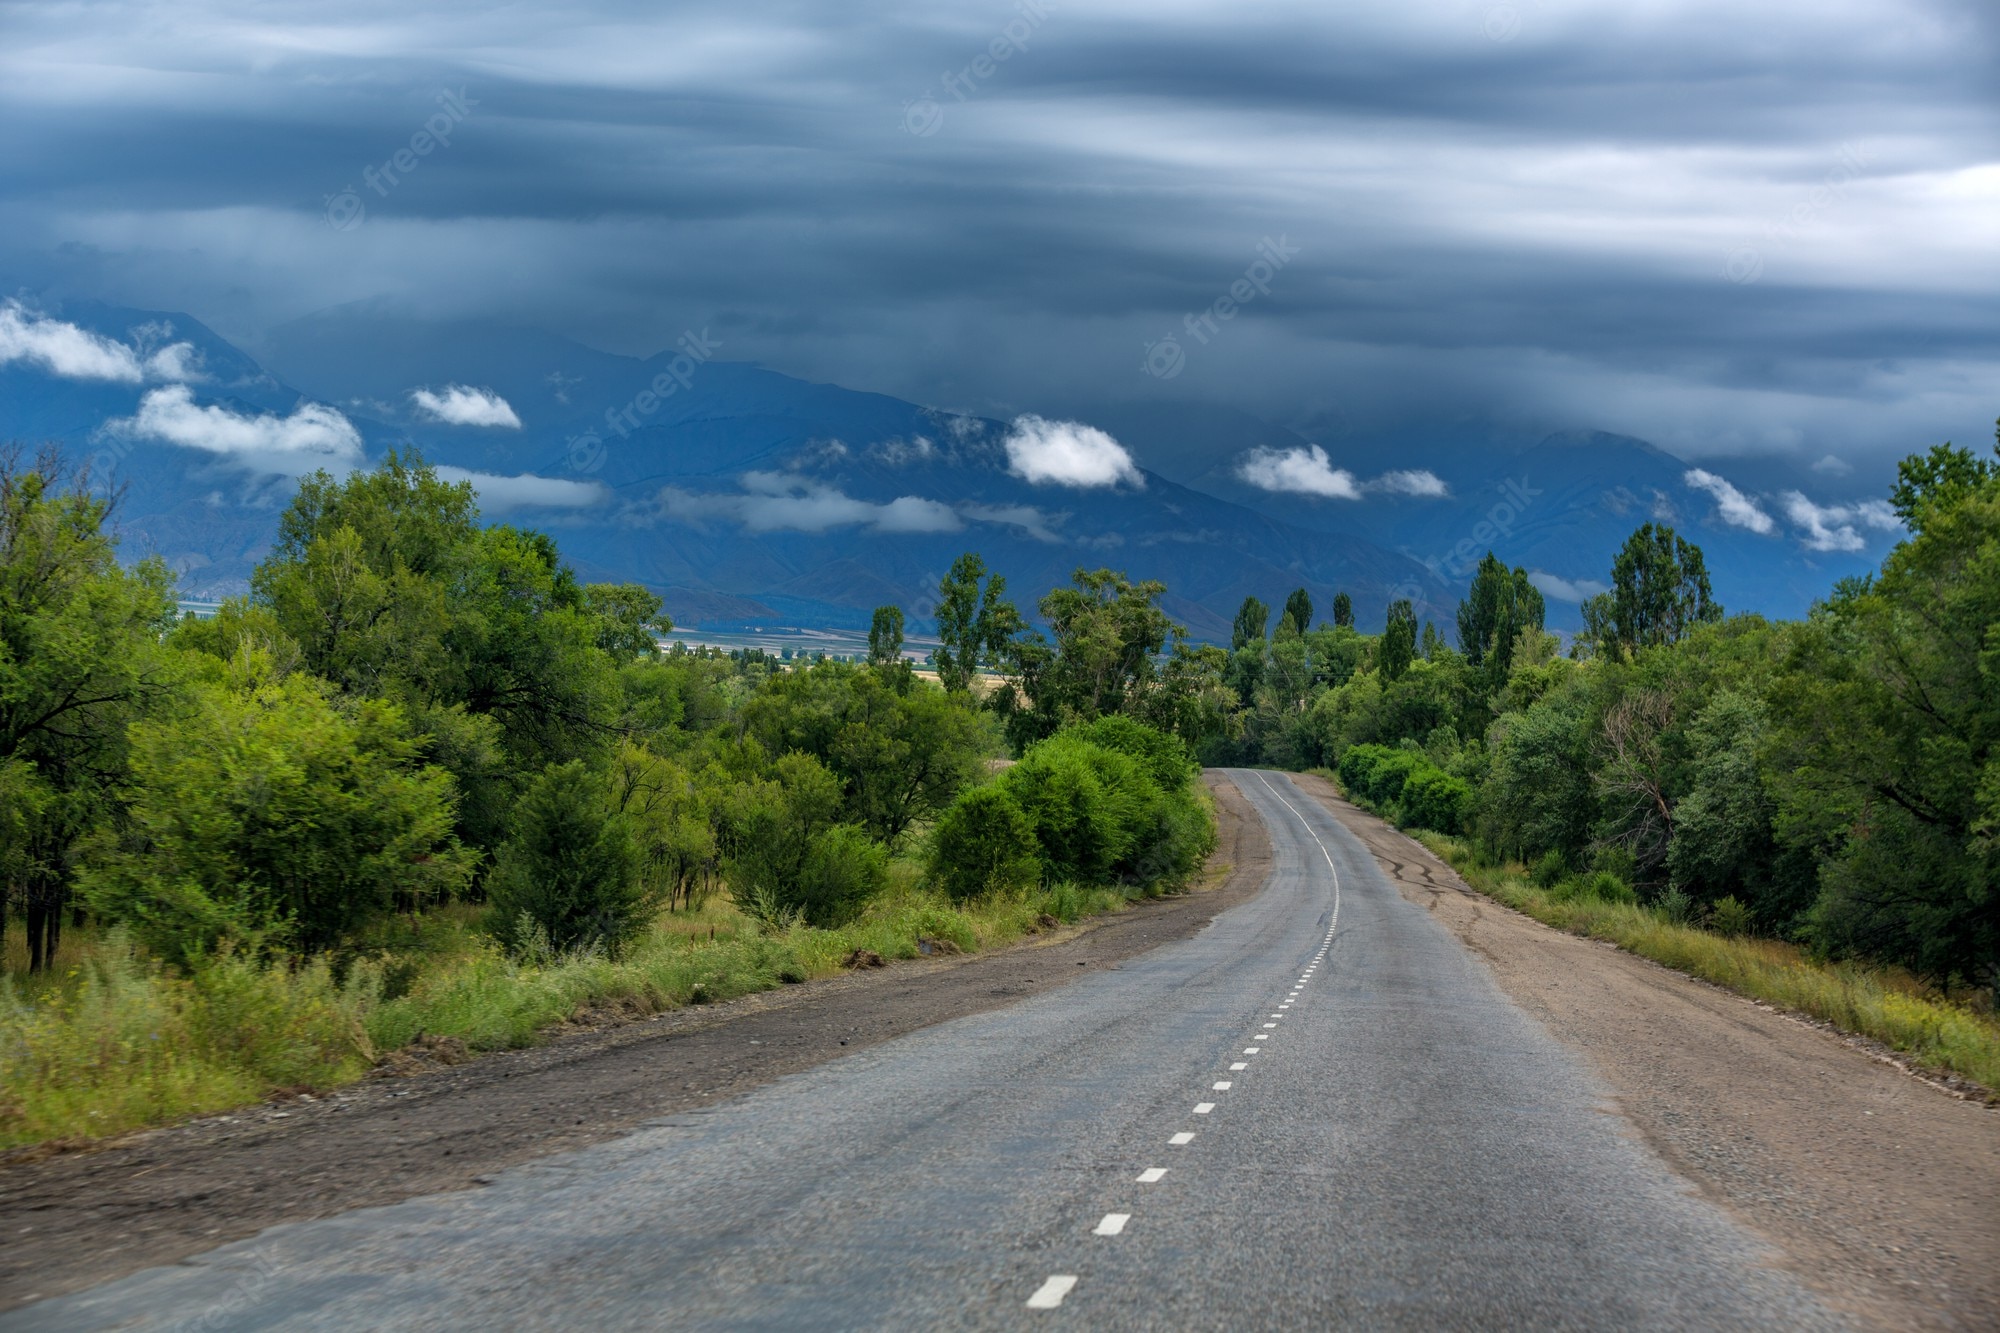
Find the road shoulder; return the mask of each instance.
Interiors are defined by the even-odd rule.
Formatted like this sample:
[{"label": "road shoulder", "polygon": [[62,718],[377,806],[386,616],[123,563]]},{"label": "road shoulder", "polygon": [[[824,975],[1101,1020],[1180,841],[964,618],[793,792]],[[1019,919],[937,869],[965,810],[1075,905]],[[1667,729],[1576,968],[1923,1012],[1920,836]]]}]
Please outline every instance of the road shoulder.
[{"label": "road shoulder", "polygon": [[1359,838],[1404,897],[1429,911],[1488,966],[1504,992],[1566,1044],[1584,1054],[1618,1097],[1619,1110],[1658,1153],[1705,1195],[1726,1207],[1788,1254],[1799,1277],[1867,1323],[1891,1328],[2000,1326],[2000,1229],[1991,1202],[2000,1195],[2000,1112],[1944,1094],[1832,1034],[1763,1005],[1603,944],[1554,930],[1471,889],[1445,864],[1382,820],[1343,800],[1331,783],[1310,774],[1293,778]]},{"label": "road shoulder", "polygon": [[370,1080],[320,1098],[263,1105],[140,1134],[91,1151],[0,1167],[0,1310],[69,1292],[147,1267],[173,1262],[277,1225],[483,1184],[497,1170],[618,1136],[652,1119],[729,1100],[777,1079],[935,1024],[1001,1007],[1201,931],[1218,914],[1256,894],[1269,876],[1270,844],[1262,823],[1227,778],[1210,772],[1220,838],[1203,887],[1195,893],[1142,903],[1054,935],[975,955],[910,961],[599,1030],[567,1033],[529,1050],[497,1054],[407,1077]]}]

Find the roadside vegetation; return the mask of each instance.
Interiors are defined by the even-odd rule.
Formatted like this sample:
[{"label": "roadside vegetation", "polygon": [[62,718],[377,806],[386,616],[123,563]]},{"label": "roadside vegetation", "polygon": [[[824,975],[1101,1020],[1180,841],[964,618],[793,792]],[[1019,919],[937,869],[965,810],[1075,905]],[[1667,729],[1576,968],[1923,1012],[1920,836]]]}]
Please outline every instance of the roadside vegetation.
[{"label": "roadside vegetation", "polygon": [[1454,616],[1455,644],[1405,602],[1390,607],[1382,635],[1361,635],[1341,602],[1331,624],[1309,629],[1296,593],[1272,634],[1265,605],[1252,597],[1239,614],[1226,674],[1238,698],[1206,758],[1324,770],[1357,802],[1427,837],[1480,887],[1542,918],[1877,1039],[1991,1087],[2000,1086],[1993,990],[2000,977],[2000,488],[2000,465],[1949,445],[1904,460],[1888,503],[1908,531],[1875,576],[1843,582],[1801,622],[1726,615],[1713,599],[1700,550],[1663,525],[1644,524],[1616,557],[1605,591],[1582,606],[1585,629],[1562,652],[1528,572],[1485,556]]},{"label": "roadside vegetation", "polygon": [[1192,643],[1161,607],[1162,585],[1083,568],[1024,615],[976,553],[958,559],[939,586],[931,680],[903,657],[901,610],[877,610],[865,662],[662,648],[661,601],[639,585],[582,584],[547,534],[481,520],[473,493],[408,456],[350,476],[305,478],[249,591],[206,620],[180,617],[160,562],[118,563],[105,496],[54,455],[0,458],[0,939],[0,1144],[97,1135],[295,1088],[333,1087],[413,1042],[501,1048],[596,1007],[644,1010],[715,1000],[927,948],[975,949],[1189,883],[1215,840],[1195,761],[1326,769],[1370,808],[1453,841],[1437,844],[1495,886],[1567,924],[1873,1036],[1991,1086],[1993,993],[2000,957],[2000,465],[1943,445],[1904,461],[1890,503],[1909,533],[1874,577],[1843,583],[1798,623],[1723,613],[1697,547],[1656,522],[1632,534],[1564,652],[1527,570],[1480,560],[1446,631],[1409,600],[1389,605],[1381,633],[1364,633],[1344,592],[1321,624],[1305,589],[1271,609],[1246,598],[1227,648]]},{"label": "roadside vegetation", "polygon": [[[392,457],[376,471],[304,479],[249,593],[205,620],[177,615],[169,573],[156,561],[118,563],[105,496],[51,454],[0,459],[0,944],[0,1146],[100,1136],[293,1090],[331,1089],[413,1045],[433,1055],[517,1046],[576,1016],[706,1003],[922,953],[974,951],[1190,885],[1215,842],[1212,812],[1182,731],[1169,643],[1184,637],[1155,605],[1161,588],[1087,570],[1041,603],[1056,638],[1029,633],[998,578],[967,554],[943,581],[935,684],[903,658],[901,610],[878,610],[865,662],[662,648],[661,601],[641,586],[581,584],[546,534],[481,522],[471,487],[446,483],[419,459]],[[973,683],[1026,655],[1034,669],[979,697]]]}]

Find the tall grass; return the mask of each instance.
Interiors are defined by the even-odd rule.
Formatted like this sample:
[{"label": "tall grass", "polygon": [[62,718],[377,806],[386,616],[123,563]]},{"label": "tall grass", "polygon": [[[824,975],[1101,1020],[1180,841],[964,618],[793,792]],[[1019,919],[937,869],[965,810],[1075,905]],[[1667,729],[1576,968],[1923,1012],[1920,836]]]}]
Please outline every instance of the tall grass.
[{"label": "tall grass", "polygon": [[1967,1005],[1952,1002],[1899,969],[1849,962],[1819,962],[1797,947],[1780,941],[1729,937],[1669,919],[1643,905],[1607,901],[1588,895],[1563,896],[1534,885],[1520,866],[1486,863],[1467,842],[1424,831],[1410,834],[1454,868],[1474,888],[1551,926],[1600,940],[1713,983],[1873,1039],[1907,1055],[1918,1065],[1955,1074],[1989,1090],[2000,1089],[2000,1021]]},{"label": "tall grass", "polygon": [[469,910],[450,909],[384,927],[365,951],[337,971],[325,958],[290,967],[234,957],[211,958],[191,975],[176,975],[150,961],[119,933],[70,932],[52,976],[0,976],[0,1149],[50,1141],[77,1142],[248,1104],[281,1089],[321,1092],[362,1077],[386,1053],[424,1036],[457,1038],[476,1051],[529,1045],[546,1028],[603,1005],[644,1013],[718,1001],[838,973],[857,949],[897,960],[945,945],[968,953],[1021,939],[1046,915],[1068,921],[1121,908],[1127,899],[1118,890],[1064,886],[956,906],[916,886],[914,869],[899,865],[892,889],[856,921],[839,929],[765,929],[719,898],[694,912],[667,913],[616,958],[585,954],[533,960],[510,958],[477,929]]}]

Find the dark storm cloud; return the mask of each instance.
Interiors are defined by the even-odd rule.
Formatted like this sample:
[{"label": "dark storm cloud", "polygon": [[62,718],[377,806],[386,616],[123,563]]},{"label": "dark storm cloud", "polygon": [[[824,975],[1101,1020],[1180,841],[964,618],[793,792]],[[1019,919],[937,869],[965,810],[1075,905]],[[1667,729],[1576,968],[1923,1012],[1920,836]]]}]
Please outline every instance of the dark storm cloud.
[{"label": "dark storm cloud", "polygon": [[[1646,436],[1687,454],[1873,455],[1948,435],[1972,440],[1994,413],[2000,200],[1995,15],[1989,4],[1554,0],[1400,6],[1091,4],[523,6],[488,12],[385,4],[12,6],[0,55],[0,274],[8,283],[188,310],[241,337],[322,305],[387,294],[420,313],[491,316],[545,325],[616,350],[653,352],[686,326],[724,329],[732,357],[996,416],[1094,400],[1205,397],[1299,426],[1336,418],[1361,431],[1469,417],[1544,428],[1597,426]],[[1196,324],[1277,240],[1298,252],[1235,317]],[[466,111],[407,171],[393,161],[460,88]]]}]

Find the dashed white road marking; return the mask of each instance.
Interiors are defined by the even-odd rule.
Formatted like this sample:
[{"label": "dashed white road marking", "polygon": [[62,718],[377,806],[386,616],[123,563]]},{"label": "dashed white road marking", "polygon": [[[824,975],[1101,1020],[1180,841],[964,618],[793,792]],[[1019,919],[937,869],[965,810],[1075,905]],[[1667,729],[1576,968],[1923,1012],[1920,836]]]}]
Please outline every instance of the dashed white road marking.
[{"label": "dashed white road marking", "polygon": [[1274,1022],[1268,1022],[1262,1025],[1265,1028],[1274,1028],[1277,1024]]},{"label": "dashed white road marking", "polygon": [[1065,1297],[1076,1285],[1078,1278],[1073,1275],[1052,1275],[1028,1299],[1025,1306],[1032,1309],[1053,1309],[1059,1307]]},{"label": "dashed white road marking", "polygon": [[1230,1081],[1217,1081],[1212,1086],[1212,1090],[1219,1091],[1225,1091],[1230,1089],[1232,1085]]},{"label": "dashed white road marking", "polygon": [[1193,1109],[1193,1113],[1203,1115],[1210,1114],[1214,1108],[1214,1103],[1210,1102],[1197,1103]]},{"label": "dashed white road marking", "polygon": [[1125,1213],[1108,1213],[1093,1230],[1093,1234],[1101,1236],[1115,1236],[1121,1234],[1132,1215]]},{"label": "dashed white road marking", "polygon": [[1156,1183],[1164,1178],[1167,1173],[1167,1168],[1151,1167],[1142,1171],[1136,1179],[1136,1183]]},{"label": "dashed white road marking", "polygon": [[1250,1055],[1260,1053],[1261,1047],[1256,1046],[1244,1048],[1243,1054]]},{"label": "dashed white road marking", "polygon": [[1238,1061],[1231,1064],[1229,1068],[1232,1072],[1243,1071],[1248,1069],[1247,1062]]},{"label": "dashed white road marking", "polygon": [[1182,1146],[1192,1141],[1196,1135],[1192,1132],[1183,1131],[1174,1134],[1170,1139],[1170,1144],[1176,1146]]}]

